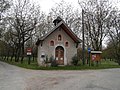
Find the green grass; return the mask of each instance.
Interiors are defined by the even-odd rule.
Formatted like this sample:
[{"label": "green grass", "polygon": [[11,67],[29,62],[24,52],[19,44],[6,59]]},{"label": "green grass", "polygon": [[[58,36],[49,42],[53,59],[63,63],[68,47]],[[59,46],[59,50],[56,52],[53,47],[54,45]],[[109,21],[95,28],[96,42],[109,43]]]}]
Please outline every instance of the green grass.
[{"label": "green grass", "polygon": [[105,60],[107,61],[103,60],[102,60],[101,64],[100,62],[98,66],[97,67],[95,63],[94,66],[90,66],[86,65],[85,66],[81,65],[75,66],[65,66],[51,67],[42,67],[38,66],[36,59],[35,61],[31,60],[31,64],[29,66],[28,63],[28,58],[25,58],[23,64],[20,63],[22,62],[15,62],[13,59],[12,63],[9,59],[8,61],[4,60],[4,62],[17,66],[29,69],[38,70],[90,70],[101,69],[116,68],[120,68],[120,66],[116,63],[113,61]]},{"label": "green grass", "polygon": [[29,58],[25,57],[23,63],[21,64],[20,60],[19,62],[15,62],[14,57],[12,61],[8,60],[9,61],[5,60],[0,60],[2,61],[13,65],[25,68],[30,69],[37,69],[38,67],[37,61],[35,60],[33,61],[32,59],[30,65],[28,65],[28,59]]}]

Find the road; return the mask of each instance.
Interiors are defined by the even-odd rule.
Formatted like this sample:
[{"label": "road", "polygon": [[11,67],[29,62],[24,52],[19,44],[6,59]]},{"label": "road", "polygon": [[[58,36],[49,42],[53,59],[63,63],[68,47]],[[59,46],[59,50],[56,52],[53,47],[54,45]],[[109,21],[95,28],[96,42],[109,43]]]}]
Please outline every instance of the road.
[{"label": "road", "polygon": [[3,62],[0,62],[0,90],[120,90],[120,68],[114,69],[96,70],[74,71],[76,70],[72,71],[73,70],[66,71],[60,70],[56,71],[52,71],[36,70],[32,70],[20,68],[12,65],[7,64]]}]

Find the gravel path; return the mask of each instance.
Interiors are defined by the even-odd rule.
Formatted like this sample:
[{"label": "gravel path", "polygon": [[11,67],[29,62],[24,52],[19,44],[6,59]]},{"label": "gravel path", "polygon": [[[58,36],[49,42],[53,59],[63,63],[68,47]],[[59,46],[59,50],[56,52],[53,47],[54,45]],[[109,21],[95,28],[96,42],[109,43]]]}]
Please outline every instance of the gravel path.
[{"label": "gravel path", "polygon": [[62,71],[64,70],[52,71],[36,70],[32,70],[20,68],[12,65],[7,64],[3,62],[0,62],[0,90],[120,90],[120,68],[118,69],[111,69],[99,70],[95,70],[77,71]]}]

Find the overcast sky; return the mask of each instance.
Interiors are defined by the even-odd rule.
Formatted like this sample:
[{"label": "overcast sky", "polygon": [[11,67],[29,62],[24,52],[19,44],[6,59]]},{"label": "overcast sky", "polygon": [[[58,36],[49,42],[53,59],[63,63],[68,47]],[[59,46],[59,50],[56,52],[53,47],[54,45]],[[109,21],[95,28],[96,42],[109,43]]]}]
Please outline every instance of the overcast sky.
[{"label": "overcast sky", "polygon": [[[54,6],[62,0],[31,0],[32,2],[37,4],[41,6],[41,10],[47,13],[49,13],[49,10]],[[72,6],[76,8],[80,8],[78,4],[78,0],[64,0],[64,1],[69,3],[73,5]],[[113,4],[114,5],[118,6],[120,9],[120,0],[111,0]],[[84,0],[79,0],[82,1]]]},{"label": "overcast sky", "polygon": [[[41,6],[41,10],[47,13],[48,13],[50,9],[56,5],[58,3],[62,1],[63,0],[33,0],[31,1]],[[78,0],[64,0],[64,1],[69,3],[73,5],[72,6],[76,7],[75,8],[79,7],[78,2]],[[82,1],[83,0],[81,0],[81,1]]]}]

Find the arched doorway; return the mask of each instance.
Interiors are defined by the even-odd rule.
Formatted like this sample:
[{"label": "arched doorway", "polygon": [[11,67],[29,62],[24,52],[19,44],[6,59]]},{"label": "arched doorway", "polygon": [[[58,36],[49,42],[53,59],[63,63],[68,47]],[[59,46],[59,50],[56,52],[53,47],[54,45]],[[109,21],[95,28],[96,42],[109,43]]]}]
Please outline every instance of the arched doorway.
[{"label": "arched doorway", "polygon": [[64,65],[64,48],[61,46],[57,46],[59,47],[56,47],[55,51],[55,55],[56,61],[59,65]]}]

